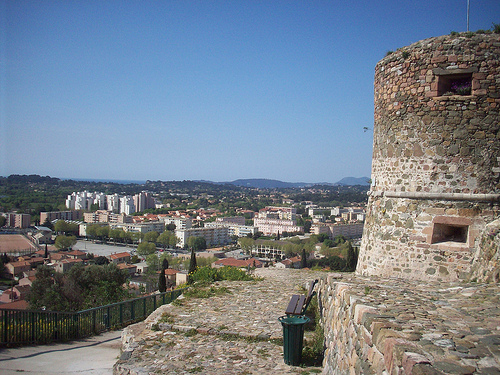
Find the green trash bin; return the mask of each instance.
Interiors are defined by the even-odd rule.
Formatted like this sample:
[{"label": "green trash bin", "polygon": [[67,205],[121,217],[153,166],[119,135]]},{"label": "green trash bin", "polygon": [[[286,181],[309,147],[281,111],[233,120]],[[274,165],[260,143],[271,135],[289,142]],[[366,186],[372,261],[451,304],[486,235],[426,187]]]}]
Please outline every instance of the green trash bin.
[{"label": "green trash bin", "polygon": [[296,366],[300,365],[302,357],[304,330],[305,325],[311,320],[307,317],[302,315],[290,316],[283,316],[277,319],[281,322],[283,329],[283,340],[284,358],[284,362],[288,365]]}]

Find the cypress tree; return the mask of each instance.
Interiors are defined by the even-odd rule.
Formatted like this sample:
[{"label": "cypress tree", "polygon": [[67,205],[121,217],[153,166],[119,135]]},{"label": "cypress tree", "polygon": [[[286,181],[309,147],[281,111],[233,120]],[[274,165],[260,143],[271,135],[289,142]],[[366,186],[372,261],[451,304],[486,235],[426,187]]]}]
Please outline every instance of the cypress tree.
[{"label": "cypress tree", "polygon": [[307,258],[305,248],[302,249],[301,262],[301,268],[307,268]]},{"label": "cypress tree", "polygon": [[356,269],[358,257],[357,254],[350,241],[348,241],[347,249],[346,262],[346,271],[351,272],[355,271]]},{"label": "cypress tree", "polygon": [[166,283],[165,268],[162,268],[162,269],[159,276],[158,289],[160,293],[162,293],[166,292]]},{"label": "cypress tree", "polygon": [[191,248],[191,256],[189,268],[188,273],[189,271],[188,278],[188,282],[191,283],[192,283],[192,274],[196,271],[197,265],[196,260],[196,256],[194,250],[194,248]]}]

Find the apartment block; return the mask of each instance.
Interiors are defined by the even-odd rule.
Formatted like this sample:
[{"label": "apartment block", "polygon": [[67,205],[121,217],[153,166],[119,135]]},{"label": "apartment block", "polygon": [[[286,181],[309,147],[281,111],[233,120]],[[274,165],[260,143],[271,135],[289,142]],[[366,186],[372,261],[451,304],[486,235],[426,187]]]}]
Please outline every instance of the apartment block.
[{"label": "apartment block", "polygon": [[334,239],[336,236],[341,235],[348,238],[361,238],[363,233],[364,223],[344,224],[337,224],[319,223],[311,225],[311,233],[319,235],[324,233],[328,235],[330,239]]},{"label": "apartment block", "polygon": [[31,220],[31,216],[28,214],[8,213],[4,214],[6,221],[5,226],[19,228],[26,228],[30,227]]},{"label": "apartment block", "polygon": [[182,247],[186,246],[189,238],[192,237],[200,237],[204,238],[208,247],[218,246],[223,245],[227,245],[229,242],[229,232],[227,227],[201,227],[199,228],[193,228],[182,230],[176,230],[175,232],[176,236],[180,239],[180,246]]},{"label": "apartment block", "polygon": [[70,211],[66,211],[44,212],[40,212],[40,224],[42,224],[47,220],[50,222],[57,220],[73,221],[78,220],[82,218],[82,214],[81,211],[72,210]]}]

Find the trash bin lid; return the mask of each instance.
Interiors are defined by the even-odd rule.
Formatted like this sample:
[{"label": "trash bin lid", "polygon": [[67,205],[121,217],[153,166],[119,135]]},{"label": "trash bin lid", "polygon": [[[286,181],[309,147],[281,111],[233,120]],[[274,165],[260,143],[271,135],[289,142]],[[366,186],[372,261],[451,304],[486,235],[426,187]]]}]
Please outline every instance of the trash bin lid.
[{"label": "trash bin lid", "polygon": [[311,319],[303,315],[294,315],[292,316],[282,316],[277,319],[283,324],[286,325],[299,325],[308,323]]}]

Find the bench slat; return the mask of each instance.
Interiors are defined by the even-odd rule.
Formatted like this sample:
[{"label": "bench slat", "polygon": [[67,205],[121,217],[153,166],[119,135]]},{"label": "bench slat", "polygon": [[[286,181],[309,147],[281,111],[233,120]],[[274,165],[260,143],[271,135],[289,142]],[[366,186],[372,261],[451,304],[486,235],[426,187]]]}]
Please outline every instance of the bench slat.
[{"label": "bench slat", "polygon": [[303,295],[293,295],[285,312],[285,314],[290,315],[299,315],[304,314],[306,309],[315,293],[314,288],[318,281],[316,278],[311,284],[307,296]]},{"label": "bench slat", "polygon": [[294,314],[294,312],[296,308],[299,297],[299,295],[292,295],[292,297],[287,308],[285,312],[287,314]]},{"label": "bench slat", "polygon": [[292,315],[300,315],[305,302],[305,296],[303,295],[292,295],[292,297],[288,306],[285,312],[285,314]]}]

